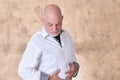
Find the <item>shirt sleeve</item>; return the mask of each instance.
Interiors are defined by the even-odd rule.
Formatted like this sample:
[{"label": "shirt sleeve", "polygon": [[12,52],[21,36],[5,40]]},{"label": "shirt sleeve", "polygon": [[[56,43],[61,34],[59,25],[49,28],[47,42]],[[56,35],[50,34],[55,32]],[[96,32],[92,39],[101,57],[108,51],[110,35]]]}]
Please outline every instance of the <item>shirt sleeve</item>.
[{"label": "shirt sleeve", "polygon": [[75,74],[73,74],[73,77],[76,77],[79,71],[79,67],[80,67],[79,63],[78,63],[75,55],[76,53],[75,49],[72,38],[68,32],[69,38],[68,37],[70,46],[68,47],[70,47],[70,51],[71,55],[70,58],[72,63],[77,67],[77,72],[76,70]]},{"label": "shirt sleeve", "polygon": [[29,42],[25,51],[24,52],[23,56],[19,65],[18,73],[20,77],[24,80],[41,80],[42,76],[40,75],[45,75],[46,76],[46,80],[47,80],[48,75],[44,73],[41,73],[38,69],[38,68],[40,64],[40,57],[42,56],[41,52],[42,53],[35,45],[34,43],[30,42]]},{"label": "shirt sleeve", "polygon": [[75,55],[76,53],[73,41],[71,36],[68,32],[68,37],[69,41],[70,53],[69,51],[70,55],[70,58],[71,62],[77,62],[76,56]]}]

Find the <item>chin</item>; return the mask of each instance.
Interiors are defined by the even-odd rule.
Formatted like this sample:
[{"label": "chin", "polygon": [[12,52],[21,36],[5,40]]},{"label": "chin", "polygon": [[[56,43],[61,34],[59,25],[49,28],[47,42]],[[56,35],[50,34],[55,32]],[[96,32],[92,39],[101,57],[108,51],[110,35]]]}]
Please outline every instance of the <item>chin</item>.
[{"label": "chin", "polygon": [[59,33],[55,34],[51,34],[52,37],[54,37],[58,35]]}]

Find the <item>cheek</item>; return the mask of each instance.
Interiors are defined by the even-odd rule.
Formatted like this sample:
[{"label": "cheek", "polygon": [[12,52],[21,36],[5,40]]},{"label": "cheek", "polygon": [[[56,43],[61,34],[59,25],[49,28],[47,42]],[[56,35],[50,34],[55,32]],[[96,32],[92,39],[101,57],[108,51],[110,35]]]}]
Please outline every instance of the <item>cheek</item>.
[{"label": "cheek", "polygon": [[59,26],[58,29],[60,30],[62,27],[63,26]]},{"label": "cheek", "polygon": [[49,34],[51,32],[51,28],[47,27],[45,27],[46,30]]},{"label": "cheek", "polygon": [[50,27],[48,28],[49,32],[52,32],[53,28],[52,30],[52,27]]}]

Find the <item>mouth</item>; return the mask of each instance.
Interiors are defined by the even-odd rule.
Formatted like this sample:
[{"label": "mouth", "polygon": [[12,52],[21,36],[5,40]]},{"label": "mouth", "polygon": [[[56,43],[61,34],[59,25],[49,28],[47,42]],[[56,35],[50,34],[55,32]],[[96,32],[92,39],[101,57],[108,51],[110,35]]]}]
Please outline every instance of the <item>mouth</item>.
[{"label": "mouth", "polygon": [[56,36],[60,33],[58,32],[52,32],[51,36],[55,37]]}]

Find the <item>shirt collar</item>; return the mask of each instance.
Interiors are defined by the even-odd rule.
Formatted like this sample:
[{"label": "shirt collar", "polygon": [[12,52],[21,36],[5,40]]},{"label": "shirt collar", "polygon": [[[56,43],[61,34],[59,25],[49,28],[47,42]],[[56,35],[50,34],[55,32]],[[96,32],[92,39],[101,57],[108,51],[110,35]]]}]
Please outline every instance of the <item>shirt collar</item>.
[{"label": "shirt collar", "polygon": [[[42,27],[41,32],[42,35],[45,39],[48,35],[49,37],[49,32],[48,34],[44,27]],[[64,32],[64,30],[62,29],[60,34]]]},{"label": "shirt collar", "polygon": [[45,29],[46,28],[42,27],[41,32],[42,35],[45,39],[48,35],[49,37],[49,35]]}]

